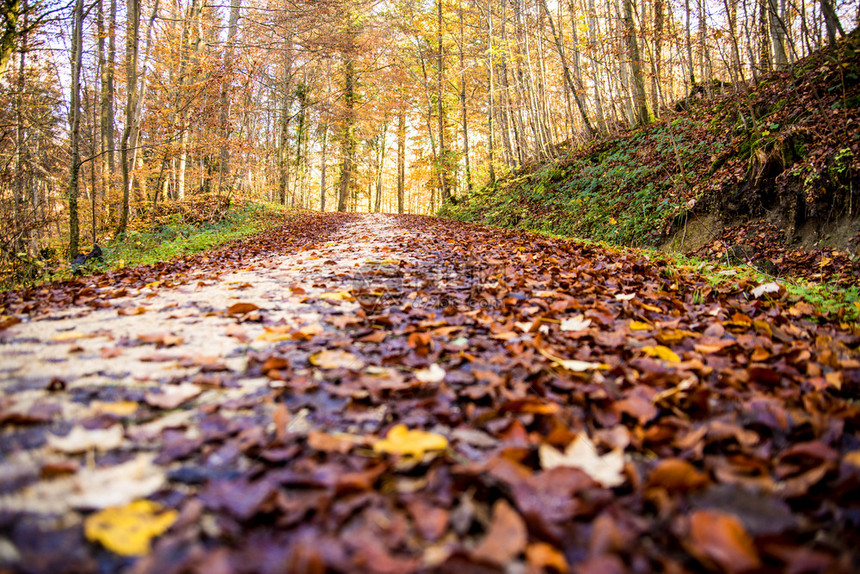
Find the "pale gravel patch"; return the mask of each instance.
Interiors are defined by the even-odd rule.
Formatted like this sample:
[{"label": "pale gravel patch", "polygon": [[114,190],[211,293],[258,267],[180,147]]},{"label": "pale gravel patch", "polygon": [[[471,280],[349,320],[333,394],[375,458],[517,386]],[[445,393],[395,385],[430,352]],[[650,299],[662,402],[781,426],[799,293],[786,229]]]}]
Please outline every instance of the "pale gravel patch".
[{"label": "pale gravel patch", "polygon": [[[199,366],[183,367],[177,363],[182,358],[216,357],[234,373],[243,373],[247,365],[246,353],[251,350],[262,351],[275,344],[257,339],[264,331],[262,324],[254,322],[240,323],[252,342],[244,343],[226,334],[228,327],[237,325],[238,319],[226,315],[226,309],[237,301],[258,305],[269,322],[282,322],[295,328],[320,322],[323,317],[319,310],[324,306],[335,305],[346,314],[354,313],[360,307],[354,301],[326,302],[316,297],[323,292],[347,291],[354,286],[341,276],[355,272],[370,261],[398,260],[410,262],[410,255],[390,249],[390,238],[406,233],[386,215],[365,215],[341,228],[324,246],[280,256],[254,258],[239,270],[222,274],[220,278],[205,285],[184,285],[174,289],[149,286],[112,301],[115,306],[105,309],[72,307],[12,326],[3,333],[4,342],[0,348],[0,388],[29,383],[38,388],[53,379],[61,379],[72,389],[82,386],[114,385],[151,387],[154,382],[187,378],[200,372]],[[101,356],[121,344],[156,332],[183,338],[178,346],[156,349],[156,345],[121,346],[119,357],[106,358]],[[117,307],[145,307],[145,314],[126,316],[118,315]],[[174,361],[158,362],[141,360],[154,354],[175,357]],[[290,287],[301,287],[306,294],[294,295]],[[67,340],[70,334],[80,334],[82,338]],[[16,402],[23,397],[15,393]]]}]

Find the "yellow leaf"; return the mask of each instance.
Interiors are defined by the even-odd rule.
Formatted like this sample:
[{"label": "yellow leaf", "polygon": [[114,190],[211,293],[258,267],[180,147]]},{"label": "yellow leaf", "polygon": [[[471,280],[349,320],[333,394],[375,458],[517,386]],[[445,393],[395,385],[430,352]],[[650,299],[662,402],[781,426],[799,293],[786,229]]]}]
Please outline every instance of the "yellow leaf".
[{"label": "yellow leaf", "polygon": [[437,450],[445,450],[448,446],[448,441],[444,436],[419,430],[410,430],[404,425],[396,425],[389,432],[386,438],[377,441],[373,448],[375,452],[405,455],[421,458],[426,451]]},{"label": "yellow leaf", "polygon": [[344,368],[352,370],[359,370],[364,367],[364,363],[354,354],[340,350],[324,350],[310,356],[309,360],[311,364],[322,369],[329,369]]},{"label": "yellow leaf", "polygon": [[680,357],[672,350],[662,345],[655,346],[648,346],[642,347],[642,350],[646,355],[664,360],[668,362],[677,363],[681,361]]},{"label": "yellow leaf", "polygon": [[612,225],[616,225],[617,223],[617,222],[614,217],[610,217],[609,222]]},{"label": "yellow leaf", "polygon": [[139,404],[134,401],[120,401],[118,402],[95,402],[93,405],[96,411],[103,414],[108,414],[121,417],[133,414],[137,411]]},{"label": "yellow leaf", "polygon": [[269,342],[276,342],[292,340],[293,338],[291,333],[276,332],[267,330],[267,331],[258,336],[257,339],[258,340]]},{"label": "yellow leaf", "polygon": [[822,268],[827,266],[831,261],[831,259],[826,257],[823,257],[819,263],[819,267],[821,267]]},{"label": "yellow leaf", "polygon": [[630,322],[630,330],[649,330],[653,327],[649,324],[644,322],[634,320]]},{"label": "yellow leaf", "polygon": [[104,547],[113,552],[125,556],[140,556],[149,553],[151,540],[165,532],[176,520],[179,513],[175,510],[163,510],[159,504],[148,500],[136,500],[124,506],[109,507],[88,517],[85,521],[85,535],[88,540],[101,543]]},{"label": "yellow leaf", "polygon": [[544,350],[539,348],[538,351],[544,356],[550,360],[556,365],[566,370],[573,372],[581,372],[598,369],[606,369],[610,367],[606,364],[576,360],[568,360],[556,357]]},{"label": "yellow leaf", "polygon": [[356,300],[349,292],[343,291],[341,292],[333,292],[323,293],[319,295],[319,298],[328,300],[337,301],[347,301],[351,302]]}]

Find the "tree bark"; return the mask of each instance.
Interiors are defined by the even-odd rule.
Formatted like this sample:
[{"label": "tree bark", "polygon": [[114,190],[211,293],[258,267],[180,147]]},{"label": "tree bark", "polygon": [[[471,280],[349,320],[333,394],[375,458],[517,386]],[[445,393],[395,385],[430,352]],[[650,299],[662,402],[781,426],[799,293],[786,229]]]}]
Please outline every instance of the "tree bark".
[{"label": "tree bark", "polygon": [[437,167],[439,174],[441,201],[446,203],[451,196],[448,165],[450,161],[450,155],[445,142],[445,111],[443,97],[443,79],[444,73],[442,15],[442,0],[437,0],[437,91],[439,152],[437,160]]},{"label": "tree bark", "polygon": [[223,61],[223,68],[227,78],[221,84],[220,103],[220,117],[221,143],[219,153],[219,179],[217,195],[221,196],[224,191],[225,185],[231,185],[230,178],[230,154],[228,142],[231,132],[229,115],[230,111],[230,96],[229,91],[232,78],[232,70],[234,51],[234,45],[237,34],[241,0],[231,0],[231,9],[228,24],[227,44]]},{"label": "tree bark", "polygon": [[73,259],[78,255],[80,234],[78,208],[80,157],[80,122],[81,118],[80,99],[80,80],[82,64],[83,45],[83,21],[84,17],[83,0],[75,0],[73,12],[71,49],[72,47],[71,78],[70,107],[69,116],[70,163],[68,191],[69,225],[69,259]]},{"label": "tree bark", "polygon": [[645,91],[645,86],[633,17],[632,0],[624,0],[624,15],[623,20],[628,51],[631,62],[631,68],[633,79],[633,95],[636,123],[642,125],[649,123],[651,120],[651,112],[649,108]]},{"label": "tree bark", "polygon": [[397,198],[398,214],[404,213],[405,177],[406,133],[406,103],[401,101],[401,107],[398,116],[398,120],[397,139],[398,143],[397,188]]},{"label": "tree bark", "polygon": [[467,190],[471,192],[473,187],[471,172],[469,140],[466,94],[466,71],[464,53],[464,22],[462,2],[461,0],[458,5],[459,27],[459,50],[460,78],[459,95],[461,111],[461,121],[463,136],[463,149]]},{"label": "tree bark", "polygon": [[561,61],[564,75],[567,85],[580,113],[581,117],[586,133],[589,137],[596,133],[591,123],[585,110],[583,102],[576,85],[574,84],[561,41],[558,34],[552,17],[547,6],[547,0],[541,0],[541,4],[550,25],[551,30]]},{"label": "tree bark", "polygon": [[357,100],[356,91],[356,75],[353,57],[353,46],[351,40],[344,56],[344,104],[345,108],[342,120],[341,131],[342,162],[337,212],[346,212],[348,196],[352,187],[353,173],[355,166],[356,143],[355,132],[355,104]]}]

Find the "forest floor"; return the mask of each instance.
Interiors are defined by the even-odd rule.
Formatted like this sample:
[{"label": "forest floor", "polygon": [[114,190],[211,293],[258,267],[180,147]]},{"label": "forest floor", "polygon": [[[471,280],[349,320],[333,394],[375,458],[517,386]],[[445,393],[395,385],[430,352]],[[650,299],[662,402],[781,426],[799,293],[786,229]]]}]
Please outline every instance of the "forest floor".
[{"label": "forest floor", "polygon": [[518,231],[504,231],[419,216],[305,214],[288,217],[286,225],[248,240],[168,263],[127,269],[0,296],[0,572],[380,572],[570,572],[726,571],[857,572],[860,556],[860,327],[819,316],[812,305],[791,300],[782,287],[732,278],[716,286],[690,268],[672,268],[645,251],[617,250]]}]

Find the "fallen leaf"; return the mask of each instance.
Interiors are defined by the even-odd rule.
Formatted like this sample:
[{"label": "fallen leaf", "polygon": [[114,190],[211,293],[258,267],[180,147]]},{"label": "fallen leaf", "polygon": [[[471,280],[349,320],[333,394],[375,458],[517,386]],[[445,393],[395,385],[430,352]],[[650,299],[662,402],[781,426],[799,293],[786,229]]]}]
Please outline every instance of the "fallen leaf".
[{"label": "fallen leaf", "polygon": [[485,536],[471,554],[479,560],[500,566],[504,566],[525,550],[528,539],[528,534],[525,522],[522,518],[504,499],[499,499],[493,506],[490,528]]},{"label": "fallen leaf", "polygon": [[47,440],[48,444],[52,449],[69,454],[82,453],[92,449],[107,450],[116,448],[122,444],[123,438],[123,430],[121,425],[117,424],[105,429],[96,429],[90,430],[80,426],[75,426],[67,436],[48,435]]},{"label": "fallen leaf", "polygon": [[591,370],[607,368],[605,364],[575,360],[568,360],[559,358],[554,356],[543,349],[538,349],[541,354],[553,362],[553,364],[572,372],[582,372]]},{"label": "fallen leaf", "polygon": [[635,293],[623,294],[625,293],[620,293],[615,295],[615,299],[618,300],[623,301],[627,301],[631,300],[635,298]]},{"label": "fallen leaf", "polygon": [[117,314],[120,316],[134,316],[143,314],[146,312],[146,308],[142,307],[126,307],[124,308],[119,308]]},{"label": "fallen leaf", "polygon": [[744,572],[758,568],[761,564],[760,558],[751,538],[740,521],[733,515],[711,510],[697,510],[690,515],[690,531],[687,543],[688,550],[698,559],[706,565],[715,563],[721,569],[728,572]]},{"label": "fallen leaf", "polygon": [[422,458],[426,451],[445,450],[448,446],[448,441],[444,436],[434,433],[430,433],[420,430],[410,430],[404,425],[397,425],[391,428],[385,439],[377,440],[373,447],[374,452],[404,455]]},{"label": "fallen leaf", "polygon": [[319,297],[320,299],[332,301],[344,301],[351,302],[355,301],[355,297],[350,293],[346,291],[339,292],[329,292],[320,294]]},{"label": "fallen leaf", "polygon": [[252,303],[244,302],[238,302],[228,307],[227,312],[228,315],[242,315],[258,310],[259,308],[258,306]]},{"label": "fallen leaf", "polygon": [[101,543],[106,549],[123,556],[140,556],[149,553],[152,538],[162,535],[176,520],[179,513],[175,510],[165,510],[157,503],[147,500],[136,500],[124,506],[108,507],[86,518],[84,525],[85,536],[89,541]]},{"label": "fallen leaf", "polygon": [[581,469],[598,482],[608,488],[619,486],[625,482],[623,471],[625,464],[623,451],[616,449],[604,455],[599,455],[594,445],[586,435],[580,433],[567,447],[563,453],[552,446],[544,443],[539,448],[539,456],[542,469],[548,470],[559,467],[569,467]]},{"label": "fallen leaf", "polygon": [[641,348],[642,352],[651,357],[657,358],[672,363],[678,363],[682,360],[674,351],[662,345],[658,345],[656,346],[645,346]]},{"label": "fallen leaf", "polygon": [[324,350],[309,356],[309,362],[313,365],[326,370],[341,368],[353,370],[360,370],[366,365],[356,355],[342,350]]},{"label": "fallen leaf", "polygon": [[427,369],[420,369],[415,371],[414,373],[418,381],[424,383],[437,383],[443,381],[446,374],[446,371],[439,366],[438,364],[434,363]]},{"label": "fallen leaf", "polygon": [[144,400],[151,406],[157,407],[166,410],[171,410],[202,393],[202,388],[197,385],[190,383],[184,383],[177,385],[170,385],[162,387],[160,393],[152,392],[145,393]]},{"label": "fallen leaf", "polygon": [[774,282],[762,284],[752,290],[752,295],[756,298],[760,298],[764,294],[777,293],[780,291],[780,287],[778,283]]},{"label": "fallen leaf", "polygon": [[569,565],[563,553],[549,544],[542,542],[531,543],[526,550],[526,557],[531,571],[538,572],[556,571],[560,574],[566,574],[569,570]]},{"label": "fallen leaf", "polygon": [[671,492],[687,492],[705,487],[709,482],[708,475],[696,469],[693,465],[686,461],[675,458],[662,460],[651,473],[646,484],[647,488],[661,487]]},{"label": "fallen leaf", "polygon": [[630,322],[629,326],[631,330],[649,330],[653,328],[653,326],[647,323],[635,320]]},{"label": "fallen leaf", "polygon": [[566,332],[574,332],[583,330],[592,324],[590,319],[585,319],[583,315],[581,314],[571,318],[562,320],[560,327],[561,331]]},{"label": "fallen leaf", "polygon": [[122,417],[128,416],[136,412],[139,407],[138,403],[134,401],[104,402],[97,402],[92,405],[96,412],[106,414]]}]

